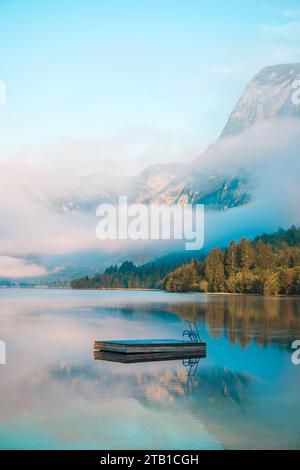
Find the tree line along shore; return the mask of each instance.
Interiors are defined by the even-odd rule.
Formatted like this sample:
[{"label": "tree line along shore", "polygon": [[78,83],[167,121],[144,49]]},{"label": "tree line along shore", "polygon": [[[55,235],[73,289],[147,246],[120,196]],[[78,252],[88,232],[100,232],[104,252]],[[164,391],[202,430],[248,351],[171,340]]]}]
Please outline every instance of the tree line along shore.
[{"label": "tree line along shore", "polygon": [[165,262],[153,262],[138,266],[129,261],[125,261],[119,266],[110,266],[102,273],[91,277],[87,276],[71,281],[71,287],[75,289],[101,288],[162,289],[168,292],[236,293],[243,294],[282,295],[300,295],[300,228],[292,227],[287,230],[282,230],[270,235],[262,235],[251,241],[244,237],[238,242],[232,241],[227,248],[213,248],[205,257],[197,258],[174,267]]}]

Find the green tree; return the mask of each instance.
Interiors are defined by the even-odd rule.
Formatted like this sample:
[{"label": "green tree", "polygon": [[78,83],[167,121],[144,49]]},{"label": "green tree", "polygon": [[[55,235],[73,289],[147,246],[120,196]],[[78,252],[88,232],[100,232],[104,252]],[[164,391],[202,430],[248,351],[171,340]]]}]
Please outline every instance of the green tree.
[{"label": "green tree", "polygon": [[258,240],[256,244],[255,245],[255,266],[259,269],[264,270],[269,269],[273,269],[275,266],[275,258],[272,246],[270,243],[265,244],[262,240]]},{"label": "green tree", "polygon": [[233,275],[226,281],[226,286],[229,292],[243,293],[247,294],[248,293],[254,293],[255,289],[256,276],[250,271],[248,271],[244,270]]},{"label": "green tree", "polygon": [[238,268],[237,249],[237,247],[235,241],[231,241],[231,242],[227,251],[226,250],[225,259],[225,268],[226,276],[229,277],[237,272]]},{"label": "green tree", "polygon": [[300,267],[298,267],[294,269],[294,273],[293,290],[293,294],[298,295],[300,295]]},{"label": "green tree", "polygon": [[170,292],[188,292],[195,291],[199,290],[200,278],[197,269],[197,265],[193,262],[192,262],[178,268],[174,271],[167,275],[163,283],[164,289]]},{"label": "green tree", "polygon": [[252,245],[250,241],[244,238],[242,239],[241,239],[237,246],[238,264],[239,268],[243,270],[249,270],[253,263],[254,259],[254,251]]},{"label": "green tree", "polygon": [[276,273],[274,272],[270,274],[269,275],[266,280],[264,286],[264,295],[278,295],[280,290],[280,286],[279,275]]},{"label": "green tree", "polygon": [[199,287],[200,292],[207,293],[209,288],[207,281],[206,282],[203,278],[200,282]]},{"label": "green tree", "polygon": [[236,274],[232,274],[226,279],[225,284],[225,286],[226,292],[231,293],[236,293],[237,291],[237,283]]},{"label": "green tree", "polygon": [[206,259],[205,268],[205,279],[207,282],[209,287],[209,291],[214,292],[220,292],[224,291],[225,283],[224,253],[219,249],[213,249],[210,253]]},{"label": "green tree", "polygon": [[289,295],[293,293],[294,287],[294,280],[295,274],[293,269],[286,268],[282,268],[279,272],[279,276],[280,292],[281,293],[285,295]]}]

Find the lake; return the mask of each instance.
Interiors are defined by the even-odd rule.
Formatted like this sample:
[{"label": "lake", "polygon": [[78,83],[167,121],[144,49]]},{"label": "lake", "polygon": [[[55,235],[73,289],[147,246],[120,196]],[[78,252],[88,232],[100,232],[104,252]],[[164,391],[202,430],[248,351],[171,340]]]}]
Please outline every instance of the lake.
[{"label": "lake", "polygon": [[[0,367],[0,449],[254,449],[269,448],[300,449],[300,366],[293,365],[291,343],[300,338],[300,298],[265,298],[252,296],[230,296],[187,294],[171,294],[153,291],[83,291],[40,289],[0,289],[0,339],[6,343],[7,364]],[[181,338],[188,320],[196,321],[201,338],[207,343],[207,357],[196,361],[182,360],[128,364],[95,360],[93,354],[93,341],[111,339]]]}]

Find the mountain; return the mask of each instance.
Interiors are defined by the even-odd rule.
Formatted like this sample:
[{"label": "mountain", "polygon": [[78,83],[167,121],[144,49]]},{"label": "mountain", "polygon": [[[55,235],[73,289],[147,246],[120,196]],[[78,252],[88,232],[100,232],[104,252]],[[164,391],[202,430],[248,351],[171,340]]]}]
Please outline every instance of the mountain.
[{"label": "mountain", "polygon": [[[138,182],[139,193],[144,195],[144,203],[149,201],[175,203],[204,203],[208,209],[224,210],[246,204],[251,200],[251,196],[255,183],[252,179],[246,164],[242,167],[230,167],[220,164],[220,158],[213,164],[214,157],[217,151],[220,155],[220,148],[225,139],[240,135],[252,126],[267,121],[285,118],[300,118],[300,64],[267,66],[251,80],[231,114],[220,137],[216,143],[211,146],[190,165],[185,167],[174,165],[148,167],[139,177]],[[157,184],[155,192],[155,181]]]},{"label": "mountain", "polygon": [[139,202],[148,203],[160,203],[175,204],[179,203],[190,204],[204,204],[212,210],[226,209],[245,204],[250,200],[249,188],[245,189],[245,184],[248,180],[245,172],[235,171],[230,174],[217,168],[211,169],[198,170],[196,166],[191,165],[182,167],[174,164],[173,166],[169,165],[164,168],[160,166],[151,167],[139,176],[137,183],[137,198]]},{"label": "mountain", "polygon": [[256,123],[266,120],[279,119],[285,117],[300,117],[300,106],[293,99],[296,89],[300,84],[297,83],[300,78],[300,64],[282,64],[263,68],[249,83],[230,116],[228,121],[220,137],[223,138],[229,136],[241,134],[246,129]]},{"label": "mountain", "polygon": [[[135,177],[119,179],[111,182],[105,175],[93,175],[82,177],[82,182],[77,184],[70,196],[61,198],[50,199],[56,211],[67,212],[73,211],[94,213],[96,206],[102,202],[115,202],[119,194],[127,194],[130,202],[175,204],[176,203],[203,203],[208,208],[215,210],[224,210],[243,205],[250,201],[255,183],[245,164],[241,167],[231,166],[222,158],[222,144],[227,139],[241,135],[252,126],[271,120],[278,120],[284,118],[300,118],[300,64],[287,64],[265,67],[250,81],[230,116],[219,139],[190,164],[180,163],[151,165]],[[214,162],[215,153],[219,153],[219,158]]]},{"label": "mountain", "polygon": [[[70,158],[70,167],[1,164],[3,203],[5,218],[2,261],[6,269],[2,282],[7,283],[7,253],[11,267],[22,265],[25,283],[29,277],[33,283],[41,278],[50,282],[58,281],[63,284],[67,279],[97,272],[111,263],[117,264],[125,257],[139,264],[152,258],[165,255],[174,248],[169,244],[135,244],[109,243],[104,246],[96,237],[96,207],[102,203],[117,203],[119,195],[127,195],[130,203],[204,203],[207,210],[205,250],[216,242],[221,244],[229,238],[246,235],[251,237],[275,227],[298,224],[298,190],[300,122],[300,64],[268,66],[251,80],[231,114],[221,136],[210,147],[191,163],[158,164],[150,166],[136,176],[127,177],[106,175],[102,173],[76,174]],[[46,269],[47,275],[32,276],[30,272],[41,272],[40,265]],[[243,211],[232,211],[239,206],[245,206]],[[177,263],[179,256],[177,250],[175,257]]]}]

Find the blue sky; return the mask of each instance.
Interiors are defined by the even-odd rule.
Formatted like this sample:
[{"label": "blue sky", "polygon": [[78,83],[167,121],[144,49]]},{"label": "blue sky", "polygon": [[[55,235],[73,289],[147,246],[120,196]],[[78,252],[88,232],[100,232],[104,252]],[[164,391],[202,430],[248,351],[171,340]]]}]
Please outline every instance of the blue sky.
[{"label": "blue sky", "polygon": [[72,150],[80,148],[80,156],[95,152],[105,161],[142,159],[143,163],[193,158],[219,135],[229,114],[249,79],[264,66],[276,63],[300,61],[300,0],[245,1],[235,0],[179,0],[175,1],[95,0],[43,0],[0,0],[0,78],[7,83],[7,104],[0,107],[0,159],[34,155],[42,160],[65,151],[66,157],[72,159]]}]

